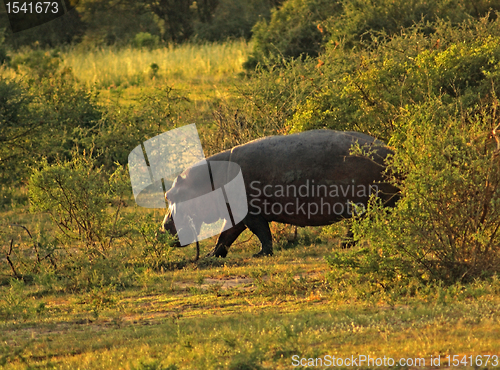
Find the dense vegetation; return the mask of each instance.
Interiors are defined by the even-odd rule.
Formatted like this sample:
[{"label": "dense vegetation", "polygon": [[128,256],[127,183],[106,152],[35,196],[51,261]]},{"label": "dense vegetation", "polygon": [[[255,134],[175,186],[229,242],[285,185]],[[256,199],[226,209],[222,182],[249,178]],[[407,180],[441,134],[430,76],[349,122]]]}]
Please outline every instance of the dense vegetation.
[{"label": "dense vegetation", "polygon": [[5,42],[10,46],[16,48],[35,45],[55,47],[65,44],[79,43],[84,47],[90,47],[110,45],[129,45],[153,47],[166,43],[180,43],[188,41],[222,41],[228,38],[250,38],[254,24],[259,20],[269,18],[271,9],[280,5],[283,0],[203,0],[199,1],[187,0],[163,0],[159,1],[145,0],[138,1],[126,0],[71,0],[71,10],[67,16],[58,18],[41,26],[18,33],[11,33],[6,10],[2,7],[0,14],[0,28],[5,34]]},{"label": "dense vegetation", "polygon": [[[80,1],[71,15],[17,35],[6,31],[0,54],[3,64],[0,71],[0,327],[0,364],[16,368],[47,366],[96,368],[109,361],[109,368],[152,369],[204,368],[223,369],[290,368],[292,355],[349,355],[355,352],[429,357],[441,353],[486,354],[498,347],[498,275],[500,268],[500,109],[500,1],[441,0],[437,1],[300,0],[274,1]],[[191,122],[197,124],[206,156],[259,137],[323,128],[361,131],[384,140],[395,152],[388,164],[387,176],[401,191],[401,200],[389,211],[373,198],[364,217],[323,228],[300,229],[295,239],[286,225],[272,225],[277,256],[259,262],[248,258],[258,241],[245,231],[225,262],[213,258],[191,263],[191,249],[171,249],[172,237],[155,235],[163,212],[135,207],[127,171],[127,154],[141,142],[162,132]],[[346,251],[338,248],[347,226],[352,226],[358,245]],[[202,241],[201,249],[208,252],[215,240]],[[360,148],[353,148],[353,154],[371,156]],[[244,281],[226,289],[225,282]],[[240,324],[241,314],[253,325]],[[87,325],[79,335],[71,336],[82,325]],[[53,330],[64,334],[58,339],[50,334]],[[476,332],[463,341],[466,330]],[[103,331],[94,343],[96,328]],[[159,330],[169,335],[159,340]],[[425,340],[410,331],[418,330]]]}]

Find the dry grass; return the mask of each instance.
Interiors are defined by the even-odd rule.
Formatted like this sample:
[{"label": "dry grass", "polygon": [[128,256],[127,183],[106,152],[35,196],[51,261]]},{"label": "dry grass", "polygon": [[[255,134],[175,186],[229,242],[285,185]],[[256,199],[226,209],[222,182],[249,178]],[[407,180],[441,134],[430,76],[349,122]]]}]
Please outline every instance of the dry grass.
[{"label": "dry grass", "polygon": [[[95,85],[99,88],[115,87],[120,86],[125,87],[145,84],[152,80],[163,80],[171,84],[174,81],[215,81],[242,71],[242,64],[245,60],[250,49],[250,45],[244,40],[224,43],[212,43],[200,45],[187,44],[176,47],[171,46],[152,50],[134,48],[130,47],[118,49],[111,47],[93,50],[83,50],[76,48],[72,48],[62,53],[63,62],[65,66],[71,67],[78,79],[90,87]],[[155,74],[153,64],[159,66]]]}]

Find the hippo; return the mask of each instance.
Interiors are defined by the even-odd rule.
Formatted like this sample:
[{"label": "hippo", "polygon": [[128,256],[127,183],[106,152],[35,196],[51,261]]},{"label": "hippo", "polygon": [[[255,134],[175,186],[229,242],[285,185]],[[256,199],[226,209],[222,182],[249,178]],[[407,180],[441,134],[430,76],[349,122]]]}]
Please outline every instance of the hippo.
[{"label": "hippo", "polygon": [[[366,206],[371,194],[375,194],[388,206],[394,206],[399,196],[399,190],[388,182],[385,176],[386,160],[393,152],[382,142],[368,135],[357,132],[346,132],[323,129],[287,135],[264,137],[216,154],[206,159],[208,163],[232,162],[240,167],[246,194],[246,216],[231,227],[227,228],[229,220],[226,215],[223,227],[216,244],[207,257],[226,257],[230,247],[242,232],[247,228],[258,237],[262,247],[254,256],[269,256],[273,255],[272,238],[269,223],[275,222],[299,226],[325,226],[353,216],[362,208],[352,205]],[[178,232],[173,221],[177,204],[181,201],[194,198],[208,192],[213,189],[199,189],[200,177],[200,167],[192,166],[177,177],[165,196],[169,207],[161,228],[161,232],[167,231],[176,236]],[[225,216],[216,211],[217,205],[207,202],[199,205],[198,216],[192,226],[198,231],[202,222],[209,224]],[[369,156],[351,155],[351,148],[358,143]]]}]

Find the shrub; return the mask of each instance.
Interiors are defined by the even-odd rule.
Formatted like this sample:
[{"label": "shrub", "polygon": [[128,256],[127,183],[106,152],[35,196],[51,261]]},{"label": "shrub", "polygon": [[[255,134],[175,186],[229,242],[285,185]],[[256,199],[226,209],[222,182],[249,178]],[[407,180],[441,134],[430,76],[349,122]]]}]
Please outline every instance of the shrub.
[{"label": "shrub", "polygon": [[244,66],[252,70],[259,63],[267,64],[266,60],[269,59],[273,63],[284,58],[298,58],[306,55],[317,56],[327,35],[321,23],[331,16],[338,13],[341,9],[339,1],[321,0],[288,0],[278,9],[273,11],[269,22],[264,19],[255,24],[252,30],[254,47],[251,55]]},{"label": "shrub", "polygon": [[498,21],[490,22],[486,17],[478,21],[468,21],[462,24],[461,28],[456,28],[445,22],[435,23],[436,32],[429,37],[422,31],[430,24],[421,23],[400,36],[395,36],[387,42],[382,40],[379,46],[373,49],[347,53],[333,47],[320,58],[326,62],[316,74],[325,75],[319,81],[320,86],[306,101],[299,105],[290,122],[293,131],[301,131],[314,128],[328,127],[333,129],[365,131],[387,141],[398,126],[400,120],[412,105],[424,102],[431,98],[442,95],[443,103],[454,109],[455,104],[460,104],[465,109],[479,105],[492,94],[498,94],[500,78],[498,66],[500,55]]},{"label": "shrub", "polygon": [[150,267],[156,270],[169,264],[173,245],[178,239],[168,233],[158,233],[158,222],[153,218],[151,214],[149,214],[141,218],[134,220],[134,231],[139,234],[142,240],[138,243],[139,248],[135,248],[138,249],[139,253],[136,265]]},{"label": "shrub", "polygon": [[95,134],[95,128],[101,121],[102,113],[97,101],[97,95],[80,87],[69,69],[58,70],[60,59],[57,53],[32,52],[14,59],[12,65],[24,74],[23,80],[0,79],[0,142],[0,164],[2,171],[0,181],[6,184],[23,181],[29,176],[29,167],[42,158],[53,161],[57,158],[70,159],[75,146],[91,148],[91,140],[84,139]]},{"label": "shrub", "polygon": [[[392,180],[401,190],[402,198],[393,210],[387,210],[374,201],[369,208],[367,216],[354,222],[355,237],[366,243],[347,252],[335,252],[328,260],[331,266],[345,272],[353,272],[387,289],[404,281],[438,281],[450,284],[459,281],[466,282],[500,272],[500,240],[497,232],[500,227],[499,199],[500,194],[499,141],[497,137],[500,53],[498,21],[489,16],[478,20],[467,20],[457,27],[448,22],[421,23],[390,39],[380,38],[369,48],[346,52],[332,44],[321,58],[326,63],[309,76],[316,76],[318,87],[306,101],[299,105],[290,122],[293,132],[322,127],[366,132],[386,140],[396,153],[388,165],[388,173],[396,175]],[[432,33],[425,32],[428,27],[435,29]]]},{"label": "shrub", "polygon": [[[473,0],[441,0],[437,1],[415,0],[384,0],[380,1],[362,0],[329,1],[319,0],[309,0],[305,1],[287,0],[280,9],[273,12],[270,21],[262,20],[255,25],[253,30],[254,52],[245,64],[246,68],[254,68],[257,63],[274,63],[282,58],[295,58],[307,56],[317,57],[328,43],[340,44],[344,50],[349,51],[354,47],[359,48],[371,47],[373,41],[381,37],[388,38],[405,32],[405,30],[420,22],[432,23],[441,20],[450,21],[454,26],[472,18],[490,17],[490,20],[496,18],[496,14],[488,12],[500,11],[500,4],[494,0],[477,1]],[[429,35],[437,30],[431,25],[421,30]]]},{"label": "shrub", "polygon": [[21,165],[23,158],[19,158],[20,151],[24,151],[27,139],[23,132],[29,133],[37,127],[35,122],[32,122],[29,118],[29,105],[32,99],[27,93],[25,87],[16,81],[0,78],[0,182],[3,184],[9,184],[19,178],[23,177],[26,167]]},{"label": "shrub", "polygon": [[386,282],[416,278],[423,282],[440,281],[450,284],[459,281],[464,282],[493,275],[500,272],[500,180],[498,120],[497,104],[482,108],[482,115],[462,113],[459,109],[451,117],[441,100],[437,99],[411,109],[391,142],[397,151],[389,167],[390,171],[399,175],[400,180],[394,180],[401,190],[402,198],[392,211],[384,210],[380,203],[373,203],[368,210],[368,216],[354,222],[355,237],[367,240],[369,244],[346,254],[338,253],[328,259],[331,265],[355,270],[360,273],[371,273],[377,281]]},{"label": "shrub", "polygon": [[12,60],[11,67],[17,71],[21,69],[29,73],[31,73],[39,79],[40,79],[54,75],[58,70],[61,60],[60,56],[57,50],[49,51],[45,52],[41,50],[35,50],[27,53],[18,55]]},{"label": "shrub", "polygon": [[[436,1],[416,0],[384,0],[380,1],[360,0],[348,0],[343,2],[343,9],[341,17],[331,17],[326,23],[332,34],[332,39],[336,41],[344,40],[346,45],[350,47],[357,45],[363,41],[370,41],[381,34],[389,37],[398,34],[422,21],[431,23],[441,20],[450,21],[454,26],[471,18],[480,18],[488,15],[490,11],[500,11],[500,5],[498,1],[454,0],[440,0]],[[436,30],[432,27],[427,27],[425,31],[428,35]]]},{"label": "shrub", "polygon": [[158,46],[160,42],[160,40],[159,36],[153,35],[149,33],[145,32],[140,32],[135,35],[135,36],[132,42],[133,45],[138,48],[147,48],[152,49]]},{"label": "shrub", "polygon": [[26,321],[28,319],[36,313],[33,302],[26,297],[25,290],[25,285],[23,281],[11,279],[10,284],[10,288],[0,299],[0,319],[5,320],[14,319]]},{"label": "shrub", "polygon": [[167,86],[163,86],[152,89],[133,100],[133,104],[108,106],[105,114],[95,127],[87,130],[80,130],[81,134],[77,143],[80,148],[93,149],[97,165],[103,165],[106,171],[111,172],[115,170],[118,165],[127,165],[129,153],[140,143],[185,122],[182,118],[189,100],[178,90]]},{"label": "shrub", "polygon": [[[130,192],[127,175],[121,166],[109,178],[100,168],[96,168],[91,157],[87,156],[75,156],[71,162],[59,162],[52,164],[44,161],[40,169],[35,170],[29,181],[30,211],[35,212],[47,212],[58,230],[57,237],[59,244],[80,247],[90,260],[99,257],[106,257],[115,240],[127,234],[124,218],[120,217],[120,213]],[[109,209],[110,204],[117,204],[113,209]]]},{"label": "shrub", "polygon": [[213,115],[214,119],[211,127],[200,127],[202,142],[207,151],[205,153],[210,155],[219,152],[264,136],[288,133],[287,119],[291,118],[296,108],[311,92],[315,88],[314,81],[303,78],[306,71],[303,61],[297,60],[284,62],[285,69],[258,67],[257,78],[249,79],[247,83],[240,85],[231,99],[221,100]]},{"label": "shrub", "polygon": [[250,39],[252,28],[260,19],[268,19],[270,15],[270,5],[268,1],[262,0],[254,0],[250,1],[238,0],[220,0],[210,20],[195,23],[195,37],[202,40],[213,41],[224,40],[231,37]]}]

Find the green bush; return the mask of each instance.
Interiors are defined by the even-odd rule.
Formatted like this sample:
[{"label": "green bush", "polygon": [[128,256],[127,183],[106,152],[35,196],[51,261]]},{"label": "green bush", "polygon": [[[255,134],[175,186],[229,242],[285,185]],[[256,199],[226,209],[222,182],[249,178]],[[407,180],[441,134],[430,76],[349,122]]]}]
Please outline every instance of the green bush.
[{"label": "green bush", "polygon": [[250,1],[240,0],[220,0],[210,20],[201,22],[196,22],[194,28],[195,38],[203,40],[212,41],[224,40],[231,37],[250,39],[252,28],[260,19],[268,19],[270,15],[270,5],[268,1],[264,0],[254,0]]},{"label": "green bush", "polygon": [[399,175],[394,181],[401,189],[402,197],[393,210],[389,211],[376,202],[368,210],[368,216],[357,220],[353,226],[355,237],[369,242],[368,246],[345,253],[337,253],[328,260],[332,266],[353,269],[360,273],[371,273],[375,280],[383,282],[416,278],[423,282],[440,281],[450,284],[457,281],[466,282],[500,273],[500,165],[498,159],[500,152],[500,139],[497,135],[499,116],[496,103],[482,108],[481,114],[463,113],[458,106],[455,114],[451,115],[448,107],[437,98],[409,110],[391,141],[396,153],[389,167],[389,171]]},{"label": "green bush", "polygon": [[25,292],[25,282],[12,279],[10,282],[10,287],[6,294],[2,295],[0,299],[0,319],[5,320],[13,319],[25,321],[36,314],[36,309],[33,301],[27,298]]},{"label": "green bush", "polygon": [[475,107],[499,92],[500,77],[498,64],[500,60],[500,42],[499,20],[491,22],[486,18],[477,21],[467,21],[457,28],[446,22],[439,22],[433,25],[437,31],[428,37],[423,30],[430,24],[420,23],[400,36],[394,36],[388,41],[381,40],[378,47],[368,50],[361,50],[348,53],[332,46],[321,58],[326,62],[315,74],[321,76],[318,89],[304,102],[298,106],[290,123],[293,132],[324,127],[335,129],[365,131],[387,141],[398,126],[400,120],[412,105],[421,103],[438,96],[452,108],[458,103],[465,109]]},{"label": "green bush", "polygon": [[27,94],[26,88],[16,81],[0,78],[0,182],[3,184],[9,184],[24,176],[27,167],[22,165],[24,158],[20,158],[20,152],[27,149],[29,140],[27,137],[37,126],[35,122],[31,121],[28,107],[33,98]]},{"label": "green bush", "polygon": [[[404,33],[409,28],[421,22],[433,22],[444,20],[456,25],[470,19],[488,16],[491,20],[496,18],[494,11],[500,11],[500,3],[495,0],[476,1],[472,0],[441,0],[437,1],[415,0],[384,0],[380,1],[362,0],[329,1],[317,0],[287,0],[280,9],[273,12],[270,21],[262,20],[255,25],[253,31],[254,50],[252,54],[245,64],[246,68],[254,68],[257,63],[275,63],[283,58],[296,58],[306,56],[317,57],[328,43],[340,44],[344,50],[349,51],[354,47],[368,48],[372,46],[372,42],[380,37],[385,38]],[[430,25],[420,30],[428,35],[436,32],[434,26]]]},{"label": "green bush", "polygon": [[48,51],[34,50],[27,53],[17,55],[11,62],[10,66],[17,71],[22,70],[22,72],[33,74],[35,76],[39,79],[52,76],[57,73],[61,60],[60,56],[57,50]]},{"label": "green bush", "polygon": [[39,169],[35,170],[29,181],[30,212],[49,214],[51,222],[50,227],[54,240],[42,240],[38,247],[43,247],[42,256],[49,255],[48,259],[43,259],[36,273],[36,281],[48,291],[86,291],[90,289],[106,289],[110,287],[121,288],[132,285],[134,270],[129,265],[138,253],[131,247],[139,240],[133,235],[133,229],[138,227],[135,218],[135,211],[124,211],[131,196],[128,172],[120,166],[110,175],[103,171],[103,167],[96,167],[94,158],[75,154],[72,160],[50,164],[45,161]]},{"label": "green bush", "polygon": [[[35,212],[47,212],[58,230],[57,237],[60,244],[81,248],[86,255],[91,260],[97,257],[106,257],[113,244],[117,239],[126,235],[127,231],[124,219],[120,215],[126,199],[130,194],[128,175],[121,166],[109,178],[100,168],[96,168],[91,157],[85,157],[75,156],[71,162],[57,162],[53,165],[44,160],[40,170],[35,170],[29,181],[30,211]],[[108,208],[112,204],[116,205],[112,208]]]},{"label": "green bush", "polygon": [[0,79],[0,154],[1,182],[5,184],[18,183],[29,177],[30,167],[38,160],[45,158],[50,162],[57,158],[70,159],[75,146],[89,150],[93,146],[90,137],[95,135],[98,124],[102,124],[102,112],[97,102],[97,94],[88,91],[79,85],[69,69],[59,69],[60,59],[57,52],[48,52],[34,51],[13,59],[12,66],[24,76],[20,79]]},{"label": "green bush", "polygon": [[170,257],[173,245],[178,239],[168,233],[158,233],[158,221],[153,218],[151,214],[145,216],[134,220],[134,231],[140,235],[140,238],[138,243],[139,248],[136,247],[139,253],[135,262],[137,266],[141,266],[150,267],[157,270],[168,265],[170,261]]},{"label": "green bush", "polygon": [[138,48],[147,48],[152,49],[159,46],[160,40],[159,36],[153,35],[149,33],[145,32],[140,32],[135,35],[135,36],[132,42],[133,45]]},{"label": "green bush", "polygon": [[[455,25],[471,18],[480,18],[488,15],[488,12],[500,10],[500,3],[495,0],[478,1],[474,0],[440,0],[436,1],[416,0],[383,0],[374,2],[369,0],[348,0],[343,2],[343,11],[341,17],[333,17],[328,20],[327,24],[332,34],[332,39],[336,41],[344,40],[345,44],[349,47],[356,45],[363,41],[371,42],[373,38],[380,35],[389,36],[399,34],[405,30],[422,21],[431,23],[441,20],[448,21]],[[435,32],[431,26],[424,30],[428,34]]]},{"label": "green bush", "polygon": [[169,86],[162,86],[151,89],[135,98],[132,104],[123,105],[119,104],[108,106],[97,125],[88,129],[81,129],[79,139],[76,143],[80,149],[84,148],[88,150],[93,149],[97,165],[104,165],[105,170],[109,172],[115,171],[117,164],[125,166],[128,162],[128,155],[138,144],[179,125],[186,124],[182,116],[187,109],[188,100],[182,92]]},{"label": "green bush", "polygon": [[230,99],[220,101],[213,113],[213,125],[200,127],[201,138],[205,153],[211,155],[258,138],[271,135],[284,134],[288,132],[287,120],[292,117],[295,110],[315,88],[314,81],[304,78],[304,74],[308,73],[306,64],[299,60],[284,61],[285,68],[269,68],[259,67],[254,77],[238,87]]},{"label": "green bush", "polygon": [[331,16],[336,14],[341,10],[340,1],[322,0],[288,0],[278,9],[272,10],[270,22],[265,19],[258,22],[252,29],[254,47],[251,55],[245,64],[246,68],[253,69],[259,63],[268,64],[270,59],[271,64],[284,58],[298,58],[306,55],[317,56],[321,50],[323,42],[328,39],[328,34],[321,24]]},{"label": "green bush", "polygon": [[355,130],[365,132],[386,140],[396,153],[388,165],[388,173],[398,176],[391,179],[401,190],[402,198],[393,210],[387,210],[375,202],[368,208],[368,215],[354,221],[355,236],[362,245],[349,251],[336,252],[327,259],[339,274],[353,274],[386,289],[415,281],[425,282],[436,281],[452,284],[457,281],[466,282],[500,273],[500,239],[497,232],[500,227],[500,183],[498,121],[498,103],[500,76],[500,31],[498,18],[489,16],[478,20],[470,19],[457,26],[449,22],[439,21],[435,23],[421,22],[399,36],[376,38],[370,47],[346,52],[340,44],[330,44],[320,57],[325,64],[314,68],[315,61],[307,61],[302,69],[317,87],[296,107],[290,122],[292,132],[325,127],[342,130]]}]

